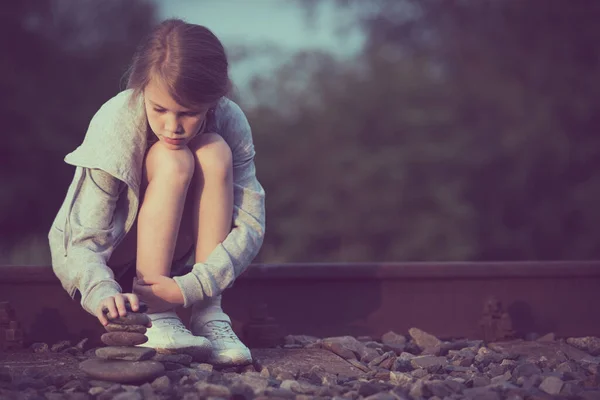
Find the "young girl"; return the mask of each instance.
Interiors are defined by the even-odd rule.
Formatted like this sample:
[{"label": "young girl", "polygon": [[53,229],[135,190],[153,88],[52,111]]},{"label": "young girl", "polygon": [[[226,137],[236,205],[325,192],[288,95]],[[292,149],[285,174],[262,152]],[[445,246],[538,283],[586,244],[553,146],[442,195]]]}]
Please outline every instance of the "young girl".
[{"label": "young girl", "polygon": [[[225,97],[229,90],[228,63],[222,44],[207,28],[177,20],[166,20],[157,27],[141,45],[133,59],[126,90],[106,102],[93,117],[82,144],[64,159],[76,168],[74,178],[49,233],[53,270],[72,298],[80,294],[82,307],[105,325],[109,322],[104,311],[112,318],[126,314],[125,302],[136,312],[140,300],[147,304],[151,325],[146,334],[149,341],[143,345],[162,351],[187,352],[215,364],[238,365],[251,363],[251,354],[232,331],[230,318],[221,309],[221,293],[232,284],[254,258],[262,245],[265,227],[264,191],[255,175],[254,150],[250,127],[244,114],[236,104]],[[130,266],[136,269],[132,293],[124,293],[117,280]],[[180,305],[192,308],[191,333],[173,310]],[[182,268],[193,255],[194,264],[191,272],[182,274]]]}]

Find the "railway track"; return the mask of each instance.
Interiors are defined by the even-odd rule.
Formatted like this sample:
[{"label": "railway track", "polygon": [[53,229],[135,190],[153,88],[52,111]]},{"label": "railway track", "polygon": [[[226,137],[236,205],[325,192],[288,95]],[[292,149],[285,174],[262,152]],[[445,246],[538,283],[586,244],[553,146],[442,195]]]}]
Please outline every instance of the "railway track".
[{"label": "railway track", "polygon": [[[515,335],[554,333],[558,337],[600,336],[600,262],[396,263],[324,264],[253,264],[223,296],[223,306],[232,318],[234,328],[245,341],[255,340],[252,332],[272,332],[275,328],[280,335],[303,334],[321,337],[348,335],[378,337],[389,331],[405,333],[412,327],[417,327],[441,338],[484,338],[481,323],[487,299],[491,296],[497,298],[510,318]],[[50,343],[67,338],[76,340],[85,337],[95,342],[103,331],[99,323],[66,294],[49,266],[0,266],[0,301],[8,301],[14,310],[27,344],[39,341]],[[187,321],[189,310],[180,310],[180,315]],[[131,277],[123,277],[124,290]]]}]

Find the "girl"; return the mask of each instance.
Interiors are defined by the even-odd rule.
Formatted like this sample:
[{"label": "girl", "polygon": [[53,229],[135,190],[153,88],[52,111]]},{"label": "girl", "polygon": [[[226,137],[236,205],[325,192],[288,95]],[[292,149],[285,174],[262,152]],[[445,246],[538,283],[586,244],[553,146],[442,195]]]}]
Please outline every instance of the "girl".
[{"label": "girl", "polygon": [[[185,352],[218,365],[239,365],[252,362],[251,354],[232,331],[230,318],[221,309],[221,293],[232,284],[257,254],[263,241],[265,227],[264,190],[255,176],[254,149],[250,127],[244,114],[236,104],[225,97],[229,89],[228,62],[222,44],[207,28],[172,19],[160,24],[139,47],[129,72],[127,89],[106,102],[93,117],[82,144],[64,159],[76,168],[74,178],[49,232],[53,270],[72,298],[80,294],[82,307],[105,325],[109,322],[103,311],[113,318],[126,314],[125,302],[136,312],[140,300],[147,304],[151,325],[147,330],[148,342],[143,345],[162,351]],[[116,280],[131,266],[136,269],[132,293],[124,293]],[[173,309],[180,305],[193,308],[189,331]],[[182,268],[192,256],[195,260],[191,272],[183,273]]]}]

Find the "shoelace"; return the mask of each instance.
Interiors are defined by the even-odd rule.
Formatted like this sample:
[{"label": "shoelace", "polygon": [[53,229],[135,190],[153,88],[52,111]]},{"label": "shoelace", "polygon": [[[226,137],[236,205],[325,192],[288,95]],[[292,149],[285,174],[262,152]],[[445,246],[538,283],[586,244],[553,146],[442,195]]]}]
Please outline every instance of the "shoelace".
[{"label": "shoelace", "polygon": [[211,337],[211,339],[223,339],[231,341],[236,341],[237,337],[232,330],[230,325],[226,322],[222,321],[211,321],[205,325],[209,330],[209,334]]},{"label": "shoelace", "polygon": [[161,319],[153,321],[153,324],[157,322],[166,324],[167,325],[173,329],[173,330],[181,333],[190,334],[190,331],[186,328],[185,327],[180,320],[173,318],[164,318],[166,319]]}]

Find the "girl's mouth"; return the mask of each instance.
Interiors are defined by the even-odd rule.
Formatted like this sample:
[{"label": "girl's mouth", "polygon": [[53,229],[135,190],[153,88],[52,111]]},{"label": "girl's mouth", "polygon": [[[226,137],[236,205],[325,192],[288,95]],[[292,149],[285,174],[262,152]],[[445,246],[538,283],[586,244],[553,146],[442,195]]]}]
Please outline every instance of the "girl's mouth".
[{"label": "girl's mouth", "polygon": [[183,144],[184,139],[180,138],[175,139],[164,137],[163,138],[166,143],[173,145],[180,145],[182,142]]}]

